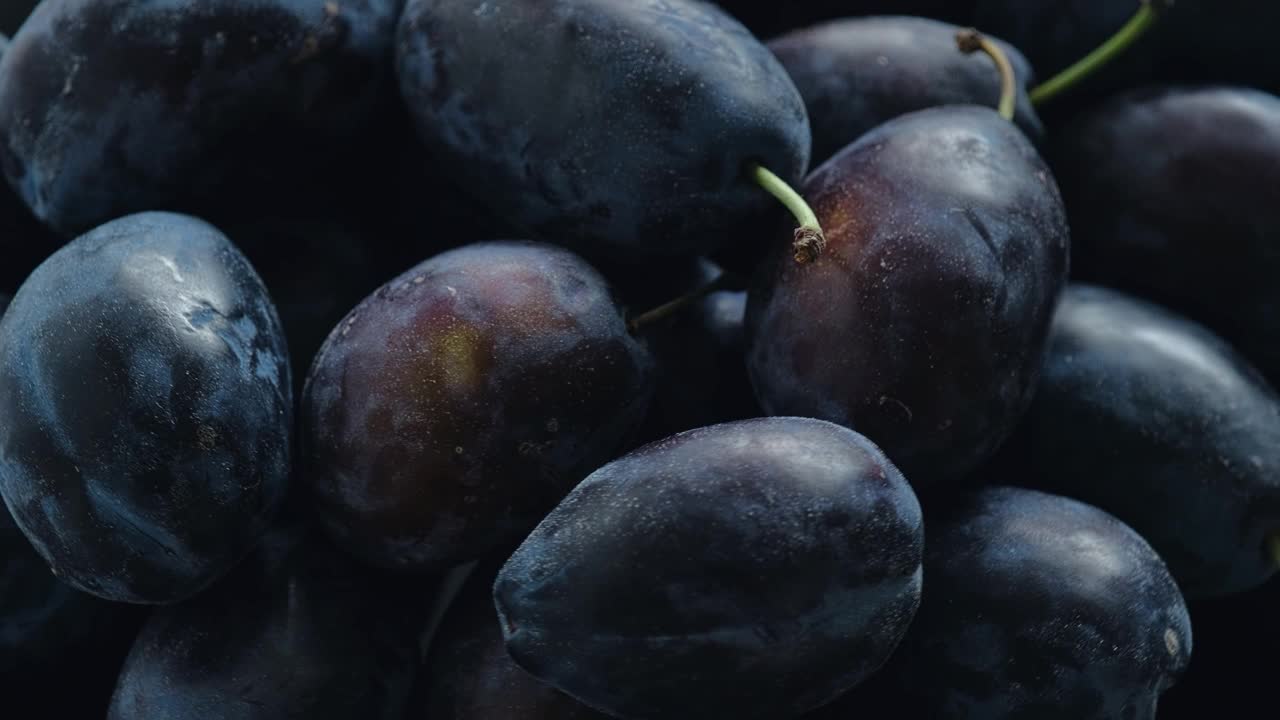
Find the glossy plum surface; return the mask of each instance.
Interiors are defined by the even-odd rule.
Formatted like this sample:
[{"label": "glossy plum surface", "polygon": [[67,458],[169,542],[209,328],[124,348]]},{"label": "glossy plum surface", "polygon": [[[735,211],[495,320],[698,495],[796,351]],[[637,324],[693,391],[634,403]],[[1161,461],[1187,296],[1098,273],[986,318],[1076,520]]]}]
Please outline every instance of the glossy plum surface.
[{"label": "glossy plum surface", "polygon": [[[834,20],[796,30],[772,40],[767,44],[786,69],[804,98],[813,134],[812,163],[817,166],[872,129],[889,120],[914,111],[945,105],[973,105],[998,106],[1002,81],[994,61],[983,53],[966,54],[958,50],[956,36],[962,27],[926,18],[906,16],[878,16]],[[1013,66],[1018,89],[1014,122],[1037,143],[1045,131],[1026,92],[1034,83],[1032,68],[1020,51],[995,38]]]},{"label": "glossy plum surface", "polygon": [[41,3],[14,38],[0,65],[0,158],[5,175],[37,217],[67,237],[131,212],[162,209],[204,213],[263,194],[273,196],[335,159],[370,119],[376,105],[395,89],[389,61],[398,0],[192,0],[51,0]]},{"label": "glossy plum surface", "polygon": [[401,720],[418,654],[418,638],[429,604],[429,586],[417,579],[389,578],[360,567],[318,538],[299,531],[276,530],[239,569],[206,593],[183,604],[159,609],[144,625],[122,669],[107,720],[186,720],[194,717],[215,720],[278,720],[282,718],[307,718],[311,720]]},{"label": "glossy plum surface", "polygon": [[398,28],[397,64],[402,94],[440,168],[496,213],[529,234],[592,254],[607,251],[628,256],[688,254],[725,246],[738,236],[751,235],[785,214],[773,199],[745,177],[748,163],[757,160],[788,181],[798,182],[809,165],[810,135],[804,105],[792,82],[772,54],[737,22],[711,4],[692,0],[555,0],[533,3],[510,0],[408,0]]},{"label": "glossy plum surface", "polygon": [[787,247],[779,247],[752,289],[748,307],[748,367],[759,402],[769,414],[817,417],[849,426],[876,442],[918,489],[960,478],[989,457],[1014,428],[1031,399],[1054,306],[1067,277],[1069,239],[1064,210],[1052,174],[1024,134],[991,110],[970,105],[921,110],[892,120],[846,148],[812,174],[802,190],[826,230],[827,246],[815,263],[798,264]]},{"label": "glossy plum surface", "polygon": [[288,354],[275,310],[256,272],[226,237],[210,225],[188,216],[145,212],[107,224],[64,246],[27,279],[0,321],[0,489],[18,525],[58,576],[77,588],[108,599],[144,603],[176,602],[202,590],[240,561],[264,531],[284,493],[290,472],[292,411]]},{"label": "glossy plum surface", "polygon": [[1068,289],[1054,319],[1045,368],[1034,403],[1009,448],[1021,462],[1008,480],[1083,500],[1112,513],[1142,534],[1159,551],[1188,597],[1247,591],[1275,574],[1278,561],[1265,548],[1266,539],[1280,530],[1280,396],[1227,344],[1201,326],[1144,301],[1096,286],[1074,285]]},{"label": "glossy plum surface", "polygon": [[1185,602],[1162,560],[1136,532],[1105,512],[1069,499],[1018,488],[983,488],[928,519],[929,537],[924,566],[927,590],[915,620],[885,672],[900,687],[900,711],[913,718],[1079,720],[1154,720],[1160,694],[1174,684],[1186,667],[1192,651],[1192,629]]},{"label": "glossy plum surface", "polygon": [[1166,88],[1148,89],[1117,97],[1056,136],[1051,156],[1067,202],[1075,235],[1074,262],[1079,279],[1126,290],[1173,308],[1211,327],[1238,348],[1273,379],[1280,380],[1280,285],[1274,281],[1280,273],[1280,123],[1280,97],[1236,87]]},{"label": "glossy plum surface", "polygon": [[469,245],[428,259],[381,287],[349,313],[329,337],[313,364],[302,403],[306,483],[322,521],[342,547],[370,562],[387,567],[442,570],[519,540],[568,490],[616,451],[640,424],[653,389],[653,361],[643,344],[631,336],[604,279],[581,259],[560,247],[526,242],[496,241]]},{"label": "glossy plum surface", "polygon": [[494,597],[508,650],[516,663],[536,677],[599,710],[623,718],[790,718],[825,703],[873,674],[893,651],[912,618],[920,598],[923,537],[919,502],[902,476],[873,444],[850,430],[824,421],[798,418],[760,418],[693,430],[641,448],[605,466],[583,481],[530,535],[504,565],[494,585]]}]

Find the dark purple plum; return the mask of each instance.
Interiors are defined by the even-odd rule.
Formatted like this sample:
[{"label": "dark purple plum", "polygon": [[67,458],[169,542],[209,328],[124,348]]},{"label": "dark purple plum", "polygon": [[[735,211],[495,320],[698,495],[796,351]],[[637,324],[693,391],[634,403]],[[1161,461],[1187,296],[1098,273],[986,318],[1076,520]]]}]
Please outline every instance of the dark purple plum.
[{"label": "dark purple plum", "polygon": [[418,641],[429,608],[431,588],[425,578],[389,578],[357,565],[317,537],[291,530],[272,532],[253,556],[207,593],[179,605],[158,609],[143,627],[121,671],[107,720],[190,720],[278,720],[286,717],[314,720],[402,720],[419,652]]},{"label": "dark purple plum", "polygon": [[259,197],[279,198],[283,191],[334,163],[368,129],[380,105],[395,96],[390,60],[398,0],[100,0],[47,0],[22,24],[0,66],[0,157],[5,175],[37,217],[67,237],[128,213],[160,208],[208,215]]},{"label": "dark purple plum", "polygon": [[918,490],[960,478],[991,456],[1012,431],[1030,401],[1054,307],[1067,277],[1069,236],[1061,200],[1053,176],[1024,134],[992,110],[974,106],[947,106],[904,115],[863,136],[813,173],[802,189],[826,231],[827,247],[815,262],[799,264],[783,246],[764,267],[748,303],[748,367],[758,399],[767,413],[821,418],[849,426],[878,444]]},{"label": "dark purple plum", "polygon": [[908,627],[920,600],[923,532],[919,502],[904,478],[871,442],[847,429],[825,421],[801,418],[758,418],[689,431],[649,445],[608,464],[586,479],[533,531],[500,571],[494,586],[494,597],[509,654],[527,672],[590,706],[620,718],[794,718],[864,681],[884,663]]},{"label": "dark purple plum", "polygon": [[363,301],[334,329],[314,362],[304,393],[302,438],[307,488],[323,523],[343,548],[378,566],[440,571],[520,540],[579,480],[608,459],[638,426],[652,394],[653,363],[646,348],[631,335],[604,279],[576,255],[555,246],[528,242],[496,241],[469,245],[437,255],[387,283]]},{"label": "dark purple plum", "polygon": [[537,680],[515,664],[508,653],[492,599],[492,588],[499,563],[485,562],[475,570],[444,616],[439,632],[432,641],[426,660],[418,674],[414,702],[403,720],[605,720],[609,717],[582,704],[571,697]]},{"label": "dark purple plum", "polygon": [[[918,110],[945,105],[979,105],[995,107],[1001,95],[1001,77],[992,59],[981,53],[965,54],[957,48],[956,36],[963,28],[936,20],[906,16],[879,16],[836,20],[800,29],[769,41],[768,45],[789,73],[805,101],[813,136],[812,156],[815,167],[870,130],[894,118]],[[1045,131],[1027,94],[1034,76],[1025,56],[1008,44],[995,40],[1011,62],[1019,85],[1014,121],[1032,140],[1039,141]]]},{"label": "dark purple plum", "polygon": [[143,213],[113,221],[71,242],[42,264],[21,287],[0,323],[0,489],[18,525],[58,576],[81,590],[111,600],[140,603],[173,603],[202,591],[243,558],[265,530],[285,492],[289,475],[292,409],[288,355],[276,312],[255,270],[221,232],[198,219],[169,213]]},{"label": "dark purple plum", "polygon": [[696,0],[546,0],[408,0],[399,25],[396,50],[401,92],[439,168],[496,213],[534,237],[571,246],[592,257],[607,251],[625,257],[703,253],[768,231],[784,211],[747,177],[751,163],[760,163],[790,183],[800,181],[809,164],[810,134],[804,105],[796,89],[773,55],[737,22],[712,5]]},{"label": "dark purple plum", "polygon": [[1155,720],[1158,697],[1175,682],[1187,666],[1192,650],[1192,629],[1184,599],[1160,556],[1131,528],[1097,508],[1066,498],[1018,488],[989,487],[954,502],[941,516],[928,515],[929,538],[924,561],[926,592],[913,624],[883,673],[900,691],[899,716],[959,720]]},{"label": "dark purple plum", "polygon": [[1051,157],[1065,197],[1076,242],[1073,259],[1078,279],[1132,292],[1206,324],[1238,348],[1274,380],[1280,381],[1280,266],[1280,126],[1280,98],[1250,89],[1223,87],[1183,88],[1168,87],[1143,90],[1116,98],[1056,136]]},{"label": "dark purple plum", "polygon": [[1280,568],[1280,559],[1267,548],[1280,531],[1280,396],[1225,342],[1201,326],[1147,302],[1101,287],[1075,284],[1068,289],[1054,319],[1045,369],[1032,407],[1008,448],[1012,462],[1009,481],[1078,499],[1106,510],[1140,532],[1164,558],[1188,597],[1234,593],[1260,585]]}]

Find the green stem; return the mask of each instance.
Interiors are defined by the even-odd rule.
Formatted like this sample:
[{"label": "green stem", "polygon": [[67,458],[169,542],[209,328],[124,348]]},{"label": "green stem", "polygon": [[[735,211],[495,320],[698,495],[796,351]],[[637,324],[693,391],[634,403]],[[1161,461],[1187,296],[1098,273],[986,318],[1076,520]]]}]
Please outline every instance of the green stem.
[{"label": "green stem", "polygon": [[1269,535],[1266,539],[1266,544],[1270,557],[1277,567],[1280,567],[1280,532]]},{"label": "green stem", "polygon": [[678,313],[690,305],[715,292],[733,287],[736,283],[736,278],[732,273],[722,272],[718,277],[689,293],[648,311],[628,321],[628,331],[635,334],[648,327],[664,320]]},{"label": "green stem", "polygon": [[1134,16],[1112,37],[1088,55],[1070,67],[1031,90],[1030,97],[1033,104],[1037,106],[1043,105],[1093,75],[1130,47],[1147,32],[1161,14],[1172,4],[1171,0],[1141,0],[1141,6]]},{"label": "green stem", "polygon": [[981,51],[988,55],[996,64],[1001,80],[1001,90],[998,107],[998,113],[1007,120],[1013,121],[1015,110],[1017,93],[1015,72],[1007,56],[999,46],[973,28],[957,32],[956,40],[960,50],[966,53]]},{"label": "green stem", "polygon": [[783,180],[767,169],[753,162],[748,169],[752,180],[780,201],[794,216],[799,226],[794,232],[793,253],[796,263],[805,264],[816,261],[825,248],[826,242],[825,236],[815,213],[803,198]]}]

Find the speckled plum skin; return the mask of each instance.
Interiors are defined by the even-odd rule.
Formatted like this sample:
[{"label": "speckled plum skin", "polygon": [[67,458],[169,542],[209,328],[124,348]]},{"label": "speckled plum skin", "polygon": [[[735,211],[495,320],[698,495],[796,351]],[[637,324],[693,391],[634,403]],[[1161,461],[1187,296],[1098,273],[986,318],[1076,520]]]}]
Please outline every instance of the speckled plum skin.
[{"label": "speckled plum skin", "polygon": [[1186,314],[1224,336],[1276,382],[1280,380],[1280,248],[1280,134],[1280,98],[1254,90],[1228,87],[1180,88],[1165,87],[1125,94],[1088,114],[1056,136],[1050,155],[1068,204],[1072,226],[1080,241],[1073,250],[1079,279],[1132,292]]},{"label": "speckled plum skin", "polygon": [[1069,287],[1055,316],[1044,373],[1033,404],[1008,449],[1021,465],[1008,480],[1083,500],[1108,511],[1140,532],[1162,554],[1188,598],[1241,592],[1262,584],[1277,571],[1263,544],[1267,535],[1280,532],[1280,397],[1238,353],[1205,328],[1157,306],[1115,291],[1085,284]]},{"label": "speckled plum skin", "polygon": [[788,181],[798,183],[809,166],[810,134],[804,105],[796,89],[773,55],[737,22],[715,6],[696,0],[545,0],[408,0],[399,25],[396,51],[401,90],[422,137],[437,156],[442,169],[500,215],[535,237],[566,243],[587,254],[664,255],[706,252],[758,233],[784,214],[776,201],[746,178],[747,163],[757,160]]},{"label": "speckled plum skin", "polygon": [[207,593],[180,605],[158,609],[142,628],[121,671],[107,720],[190,720],[276,720],[296,718],[312,720],[402,720],[419,649],[417,642],[429,603],[430,585],[416,579],[390,578],[361,567],[316,536],[296,531],[276,531],[233,573]]},{"label": "speckled plum skin", "polygon": [[828,245],[816,263],[798,264],[783,246],[763,269],[747,303],[748,366],[757,397],[769,414],[815,417],[843,424],[874,440],[919,491],[956,480],[986,460],[1011,433],[1031,399],[1052,314],[1067,275],[1069,234],[1054,178],[1024,134],[992,110],[971,105],[924,109],[887,122],[844,150],[813,173],[802,190],[825,228]]},{"label": "speckled plum skin", "polygon": [[397,0],[51,0],[41,3],[14,38],[0,65],[0,158],[5,175],[37,217],[67,237],[127,213],[160,208],[203,212],[253,180],[280,192],[273,179],[305,177],[306,170],[332,160],[368,120],[383,95],[395,92],[390,62]]},{"label": "speckled plum skin", "polygon": [[[956,35],[962,27],[926,18],[902,16],[881,16],[835,20],[794,31],[767,43],[792,78],[805,101],[813,134],[812,163],[817,166],[873,128],[909,112],[945,105],[979,105],[995,107],[1000,99],[1001,79],[993,60],[983,53],[964,54],[957,48]],[[1005,42],[994,39],[1007,55],[1015,71],[1018,89],[1014,122],[1036,143],[1045,131],[1030,101],[1027,89],[1035,83],[1031,68],[1023,54]]]},{"label": "speckled plum skin", "polygon": [[923,535],[920,506],[908,483],[873,444],[850,430],[824,421],[799,418],[758,418],[694,430],[651,444],[607,465],[586,479],[536,528],[500,570],[493,595],[510,655],[527,672],[589,705],[619,718],[794,718],[862,682],[884,663],[907,629],[920,600]]},{"label": "speckled plum skin", "polygon": [[451,605],[432,643],[426,660],[418,674],[415,701],[403,720],[607,720],[609,716],[587,707],[571,697],[537,680],[515,664],[508,653],[492,599],[493,582],[500,563],[484,562],[475,570]]},{"label": "speckled plum skin", "polygon": [[245,556],[269,523],[284,493],[289,478],[292,413],[288,355],[274,307],[253,268],[222,233],[198,219],[166,213],[143,213],[110,222],[63,247],[28,277],[0,322],[0,463],[0,490],[18,525],[59,577],[81,590],[111,600],[140,603],[173,603],[203,590]]},{"label": "speckled plum skin", "polygon": [[901,704],[895,709],[909,717],[978,720],[1155,720],[1157,699],[1186,669],[1192,650],[1192,630],[1185,602],[1162,560],[1135,531],[1099,509],[1065,498],[1017,488],[989,487],[956,501],[943,517],[928,517],[929,540],[924,563],[927,590],[914,622],[884,673],[901,688]]},{"label": "speckled plum skin", "polygon": [[529,242],[495,241],[470,245],[437,255],[392,280],[362,302],[335,328],[314,362],[303,397],[303,437],[307,485],[321,520],[343,548],[376,565],[409,570],[443,570],[502,545],[513,545],[581,479],[611,456],[642,419],[653,390],[653,363],[646,348],[630,334],[603,278],[579,257],[555,246]]}]

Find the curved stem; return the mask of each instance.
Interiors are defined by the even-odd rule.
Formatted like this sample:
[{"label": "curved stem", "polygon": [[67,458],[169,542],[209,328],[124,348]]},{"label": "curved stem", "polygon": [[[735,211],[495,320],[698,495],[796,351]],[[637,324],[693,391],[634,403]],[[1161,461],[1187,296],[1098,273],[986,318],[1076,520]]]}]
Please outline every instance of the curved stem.
[{"label": "curved stem", "polygon": [[717,291],[732,288],[735,284],[735,276],[729,272],[722,272],[718,277],[689,293],[648,311],[628,321],[628,329],[630,333],[635,334],[648,327],[672,316],[705,297]]},{"label": "curved stem", "polygon": [[974,29],[967,29],[957,33],[956,40],[961,51],[970,54],[981,50],[995,62],[999,72],[1001,81],[1001,91],[998,107],[999,114],[1007,120],[1013,121],[1015,110],[1017,93],[1015,72],[1006,54],[998,45]]},{"label": "curved stem", "polygon": [[1038,106],[1050,101],[1094,74],[1124,52],[1146,33],[1162,12],[1172,5],[1172,0],[1141,0],[1141,6],[1136,13],[1114,36],[1081,60],[1031,90],[1030,97],[1033,104]]},{"label": "curved stem", "polygon": [[1280,565],[1280,532],[1269,534],[1265,540],[1267,549],[1272,560],[1278,568]]},{"label": "curved stem", "polygon": [[794,234],[793,249],[794,258],[797,263],[804,264],[816,261],[825,248],[826,239],[816,215],[804,199],[783,180],[769,170],[753,162],[748,168],[751,179],[779,200],[795,217],[799,225]]}]

